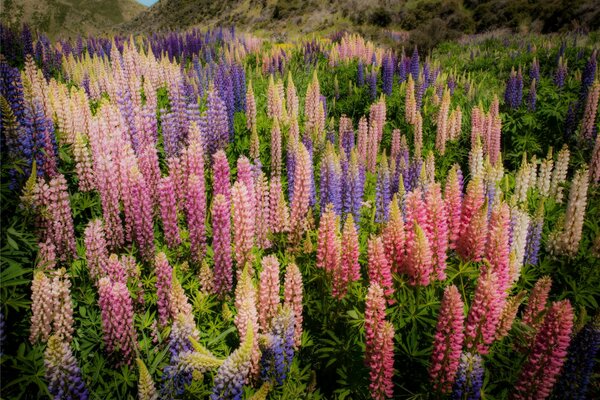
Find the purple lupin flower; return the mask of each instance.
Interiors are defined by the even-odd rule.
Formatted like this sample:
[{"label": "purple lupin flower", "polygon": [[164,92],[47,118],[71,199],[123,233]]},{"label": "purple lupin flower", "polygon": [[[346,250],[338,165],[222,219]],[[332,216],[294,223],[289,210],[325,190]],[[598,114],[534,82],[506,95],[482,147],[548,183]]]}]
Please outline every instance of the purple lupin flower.
[{"label": "purple lupin flower", "polygon": [[382,92],[389,96],[392,92],[394,72],[394,61],[392,55],[385,55],[382,61]]},{"label": "purple lupin flower", "polygon": [[579,98],[579,103],[583,105],[585,102],[588,96],[589,89],[592,85],[594,81],[597,67],[597,50],[594,50],[591,55],[582,73],[581,82],[581,86]]},{"label": "purple lupin flower", "polygon": [[596,356],[599,352],[600,348],[600,318],[596,316],[593,320],[589,321],[577,335],[573,338],[568,350],[568,355],[554,389],[553,399],[576,400],[583,400],[587,398],[586,396],[596,361]]},{"label": "purple lupin flower", "polygon": [[536,102],[537,98],[536,89],[536,81],[537,80],[533,79],[531,84],[529,93],[528,98],[528,108],[531,112],[536,110]]},{"label": "purple lupin flower", "polygon": [[59,335],[54,335],[49,338],[47,347],[44,353],[44,364],[46,369],[45,376],[48,382],[48,389],[51,395],[56,399],[77,399],[84,400],[88,399],[89,395],[76,360],[72,353],[69,343]]},{"label": "purple lupin flower", "polygon": [[390,185],[390,174],[386,155],[384,154],[379,165],[377,176],[376,193],[376,197],[375,204],[376,208],[375,221],[379,223],[387,222],[389,217],[389,204],[391,200]]},{"label": "purple lupin flower", "polygon": [[371,100],[375,100],[377,96],[377,72],[375,67],[372,67],[370,72],[369,73],[368,77],[369,91]]},{"label": "purple lupin flower", "polygon": [[321,214],[325,211],[327,205],[331,203],[336,214],[341,215],[342,208],[341,183],[341,171],[340,162],[331,144],[327,148],[325,156],[321,162],[320,187],[320,204]]},{"label": "purple lupin flower", "polygon": [[202,121],[201,130],[205,139],[208,152],[212,155],[218,150],[226,147],[230,138],[229,124],[228,120],[227,109],[224,102],[219,96],[214,88],[209,90],[207,100],[207,109],[201,120]]},{"label": "purple lupin flower", "polygon": [[469,400],[476,400],[480,399],[480,393],[483,382],[483,378],[484,370],[481,356],[477,354],[462,353],[459,368],[451,397],[452,400],[460,400],[464,399]]},{"label": "purple lupin flower", "polygon": [[410,59],[410,72],[412,76],[414,81],[417,82],[419,78],[420,67],[419,60],[419,55],[418,50],[416,45],[413,52],[413,53]]},{"label": "purple lupin flower", "polygon": [[526,241],[525,260],[525,264],[533,265],[537,265],[538,261],[538,255],[540,248],[541,235],[542,233],[544,219],[543,218],[543,213],[540,213],[532,222],[529,226]]},{"label": "purple lupin flower", "polygon": [[345,170],[343,170],[342,193],[343,211],[344,215],[351,213],[353,216],[355,223],[358,224],[360,220],[360,210],[364,193],[364,187],[365,179],[364,166],[360,165],[358,161],[358,157],[355,149],[353,149],[350,156],[350,161],[345,161]]},{"label": "purple lupin flower", "polygon": [[357,76],[357,84],[360,88],[361,87],[363,86],[365,82],[364,77],[364,65],[361,59],[358,61]]}]

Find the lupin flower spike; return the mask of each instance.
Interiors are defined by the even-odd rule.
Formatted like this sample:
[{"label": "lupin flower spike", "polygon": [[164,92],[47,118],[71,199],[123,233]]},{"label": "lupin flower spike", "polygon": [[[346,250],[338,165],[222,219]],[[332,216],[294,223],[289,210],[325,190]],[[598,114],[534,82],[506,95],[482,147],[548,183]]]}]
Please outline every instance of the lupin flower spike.
[{"label": "lupin flower spike", "polygon": [[438,316],[437,330],[434,339],[433,349],[429,374],[435,389],[443,393],[449,392],[455,379],[456,373],[459,368],[459,361],[464,338],[464,304],[456,286],[452,285],[445,289]]},{"label": "lupin flower spike", "polygon": [[76,360],[72,353],[69,343],[60,335],[54,335],[49,338],[47,347],[44,353],[44,364],[46,369],[45,376],[48,383],[48,389],[51,395],[56,399],[76,399],[87,400],[89,395]]},{"label": "lupin flower spike", "polygon": [[533,398],[543,400],[549,396],[566,357],[573,325],[573,311],[569,300],[563,300],[552,304],[548,310],[543,323],[535,336],[531,351],[522,369],[512,397],[517,400]]},{"label": "lupin flower spike", "polygon": [[259,324],[264,333],[270,325],[271,320],[277,313],[277,308],[279,304],[279,294],[280,290],[279,277],[279,262],[275,256],[270,255],[263,258],[262,262],[261,262],[263,269],[260,275],[259,290],[259,305],[258,309],[259,313]]},{"label": "lupin flower spike", "polygon": [[149,372],[142,360],[138,358],[136,361],[138,365],[139,372],[138,389],[138,396],[139,400],[158,400],[158,394],[155,387],[152,377]]}]

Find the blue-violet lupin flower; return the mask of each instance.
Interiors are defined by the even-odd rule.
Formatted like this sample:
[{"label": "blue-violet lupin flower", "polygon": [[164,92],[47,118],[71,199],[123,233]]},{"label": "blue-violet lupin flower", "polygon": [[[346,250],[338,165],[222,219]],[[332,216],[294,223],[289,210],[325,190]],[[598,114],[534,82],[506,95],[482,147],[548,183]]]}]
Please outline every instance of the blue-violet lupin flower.
[{"label": "blue-violet lupin flower", "polygon": [[483,378],[484,370],[481,356],[477,354],[472,354],[467,352],[462,354],[456,379],[451,396],[451,399],[456,400],[460,400],[464,399],[469,400],[476,400],[480,399],[480,393],[483,382]]}]

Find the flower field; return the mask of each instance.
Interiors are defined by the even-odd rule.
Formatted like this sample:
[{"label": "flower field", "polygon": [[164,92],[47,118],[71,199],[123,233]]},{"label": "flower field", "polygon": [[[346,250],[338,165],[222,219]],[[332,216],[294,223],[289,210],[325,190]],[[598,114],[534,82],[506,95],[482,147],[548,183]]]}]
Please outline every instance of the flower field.
[{"label": "flower field", "polygon": [[500,33],[466,37],[426,52],[416,47],[383,48],[356,34],[341,33],[289,43],[276,43],[228,28],[157,33],[145,36],[102,36],[53,41],[24,27],[19,31],[0,28],[1,198],[0,397],[7,399],[437,399],[600,399],[600,376],[596,364],[600,342],[600,170],[598,34],[512,36]]}]

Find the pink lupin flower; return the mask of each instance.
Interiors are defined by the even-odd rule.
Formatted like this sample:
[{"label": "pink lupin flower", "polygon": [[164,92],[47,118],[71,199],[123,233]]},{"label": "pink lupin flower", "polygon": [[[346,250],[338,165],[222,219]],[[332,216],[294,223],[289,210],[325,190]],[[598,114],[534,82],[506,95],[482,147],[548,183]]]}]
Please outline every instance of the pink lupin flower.
[{"label": "pink lupin flower", "polygon": [[[393,129],[392,134],[392,140],[391,147],[390,158],[394,160],[400,155],[401,137],[401,133],[400,129]],[[340,119],[340,123],[341,125],[341,121]]]},{"label": "pink lupin flower", "polygon": [[394,195],[390,207],[390,215],[389,220],[383,231],[383,241],[386,253],[392,267],[393,271],[400,273],[402,270],[405,260],[405,239],[404,222],[400,208],[397,195]]},{"label": "pink lupin flower", "polygon": [[157,304],[159,319],[159,324],[163,327],[167,325],[170,317],[169,304],[169,297],[171,289],[173,271],[164,252],[161,252],[156,255],[155,260],[156,287],[157,291]]},{"label": "pink lupin flower", "polygon": [[177,222],[177,204],[174,184],[170,175],[160,179],[158,187],[159,195],[160,213],[166,242],[169,248],[176,248],[181,242],[180,232]]},{"label": "pink lupin flower", "polygon": [[84,137],[81,133],[77,133],[73,149],[73,153],[75,161],[75,169],[78,179],[78,186],[80,191],[84,192],[93,190],[95,187],[95,183],[94,172],[92,168],[92,161],[90,151],[84,139]]},{"label": "pink lupin flower", "polygon": [[526,307],[523,313],[522,320],[523,323],[530,326],[536,330],[539,325],[543,322],[543,314],[545,310],[552,284],[552,279],[548,276],[544,276],[537,281],[532,290]]},{"label": "pink lupin flower", "polygon": [[424,286],[429,285],[433,271],[433,265],[431,247],[428,239],[423,230],[419,224],[415,224],[412,229],[413,234],[409,241],[407,237],[406,248],[405,271],[409,276],[409,283],[412,285],[420,285]]},{"label": "pink lupin flower", "polygon": [[489,122],[488,128],[489,132],[488,153],[490,160],[491,164],[495,166],[500,159],[501,130],[501,120],[499,112],[499,101],[497,95],[495,95],[490,107],[490,111],[488,116]]},{"label": "pink lupin flower", "polygon": [[437,129],[435,146],[439,153],[443,155],[445,151],[446,142],[449,138],[448,121],[448,115],[450,107],[450,92],[447,87],[444,91],[442,101],[438,112],[437,125]]},{"label": "pink lupin flower", "polygon": [[[597,184],[600,182],[600,135],[596,135],[595,143],[590,164],[589,176],[591,181]],[[554,175],[553,180],[554,182]]]},{"label": "pink lupin flower", "polygon": [[415,116],[414,123],[414,155],[416,158],[420,158],[422,153],[423,141],[423,120],[422,115],[420,111],[418,111]]},{"label": "pink lupin flower", "polygon": [[295,263],[290,263],[287,267],[284,280],[284,306],[292,310],[294,314],[294,323],[295,325],[294,334],[295,345],[297,349],[301,343],[301,337],[303,329],[302,325],[303,317],[302,307],[303,289],[302,276],[299,269]]},{"label": "pink lupin flower", "polygon": [[215,292],[222,295],[232,290],[232,268],[231,245],[231,208],[230,201],[222,194],[218,194],[214,197],[212,211],[213,241],[212,247],[214,254],[214,288]]},{"label": "pink lupin flower", "polygon": [[366,117],[363,116],[359,121],[358,127],[357,140],[358,158],[360,165],[364,166],[366,165],[368,146],[368,140],[369,136],[368,131],[368,123]]},{"label": "pink lupin flower", "polygon": [[36,264],[37,268],[43,269],[47,271],[55,270],[56,266],[56,249],[54,245],[47,240],[45,243],[38,243],[39,250],[38,255],[38,260]]},{"label": "pink lupin flower", "polygon": [[232,191],[233,227],[233,241],[235,248],[235,258],[237,266],[237,272],[238,278],[245,267],[249,268],[250,275],[253,275],[251,263],[252,259],[252,249],[254,245],[254,228],[255,222],[252,205],[248,200],[248,193],[246,185],[242,182],[238,180],[233,186]]},{"label": "pink lupin flower", "polygon": [[463,234],[459,239],[457,246],[457,252],[463,260],[481,261],[483,257],[486,245],[486,241],[488,236],[487,205],[483,205],[479,210],[471,219],[467,228]]},{"label": "pink lupin flower", "polygon": [[102,225],[102,221],[98,219],[94,219],[87,224],[84,234],[85,253],[90,277],[94,280],[98,279],[102,273],[104,269],[103,265],[108,257],[108,253],[104,230]]},{"label": "pink lupin flower", "polygon": [[592,86],[589,91],[586,101],[581,130],[581,137],[587,140],[592,140],[594,133],[594,124],[596,120],[596,116],[598,112],[598,107],[600,96],[600,81],[597,80]]},{"label": "pink lupin flower", "polygon": [[341,243],[339,235],[339,224],[337,216],[333,210],[331,203],[330,203],[322,214],[318,231],[317,258],[316,266],[323,269],[324,269],[328,275],[332,275],[336,271],[338,271],[341,261]]},{"label": "pink lupin flower", "polygon": [[458,164],[454,164],[448,175],[444,192],[444,199],[448,213],[448,220],[449,238],[450,240],[449,247],[455,250],[457,239],[458,241],[461,225],[462,201],[462,173]]},{"label": "pink lupin flower", "polygon": [[376,400],[381,400],[393,397],[393,393],[394,357],[394,328],[392,323],[385,320],[379,328],[379,333],[374,344],[373,354],[370,360],[370,383],[369,388],[371,392],[371,396]]},{"label": "pink lupin flower", "polygon": [[280,233],[288,231],[289,219],[289,212],[281,184],[281,177],[278,175],[273,175],[270,180],[269,205],[269,222],[270,228],[273,233]]},{"label": "pink lupin flower", "polygon": [[120,352],[126,364],[131,364],[135,357],[135,351],[137,347],[137,336],[134,329],[133,320],[134,313],[132,301],[126,285],[121,282],[112,282],[107,276],[99,280],[99,302],[102,318],[102,323],[104,334],[104,339],[108,353]]},{"label": "pink lupin flower", "polygon": [[252,131],[256,126],[256,112],[257,112],[255,99],[252,81],[250,81],[248,85],[246,96],[246,126],[249,131]]},{"label": "pink lupin flower", "polygon": [[186,170],[185,164],[182,160],[182,157],[171,157],[167,160],[168,162],[169,170],[169,174],[172,178],[174,184],[177,201],[180,207],[184,207],[186,198],[187,186]]},{"label": "pink lupin flower", "polygon": [[292,117],[297,117],[299,108],[299,102],[295,85],[293,81],[291,71],[288,72],[286,91],[286,103],[288,114]]},{"label": "pink lupin flower", "polygon": [[461,217],[461,223],[459,232],[459,236],[462,237],[467,230],[472,218],[474,217],[484,204],[484,191],[482,179],[479,177],[474,178],[476,179],[471,180],[467,186],[466,194],[462,202]]},{"label": "pink lupin flower", "polygon": [[414,124],[417,111],[416,107],[415,88],[415,83],[411,75],[409,75],[407,84],[406,88],[405,101],[405,117],[406,121],[410,124]]},{"label": "pink lupin flower", "polygon": [[493,208],[490,219],[488,235],[485,253],[485,257],[490,264],[485,263],[481,271],[486,271],[489,264],[489,270],[495,273],[498,279],[498,287],[501,293],[505,293],[509,286],[510,278],[509,260],[510,246],[509,240],[510,238],[510,210],[508,206],[505,202],[500,202]]},{"label": "pink lupin flower", "polygon": [[51,281],[43,271],[39,270],[34,275],[31,288],[32,295],[31,298],[31,307],[32,313],[29,338],[31,343],[35,343],[40,338],[43,342],[47,341],[50,336],[52,328],[51,324],[53,319],[54,307],[54,301],[52,293]]},{"label": "pink lupin flower", "polygon": [[496,331],[504,305],[504,300],[499,295],[498,283],[496,275],[492,272],[488,272],[479,277],[474,298],[469,311],[465,331],[467,349],[477,351],[481,354],[487,354],[490,345],[496,337]]},{"label": "pink lupin flower", "polygon": [[261,169],[257,167],[255,173],[255,195],[256,199],[255,220],[255,233],[257,246],[264,249],[269,248],[271,244],[268,238],[270,231],[269,218],[270,212],[269,183],[267,177]]},{"label": "pink lupin flower", "polygon": [[390,264],[386,256],[384,246],[381,237],[371,237],[368,242],[368,272],[369,282],[372,283],[376,282],[384,291],[384,292],[389,304],[395,302],[392,298],[394,291],[391,273],[391,269]]},{"label": "pink lupin flower", "polygon": [[188,177],[188,187],[186,203],[186,212],[190,241],[190,250],[193,261],[199,262],[203,258],[206,244],[205,220],[206,216],[206,195],[205,190],[204,175],[200,176],[194,174]]},{"label": "pink lupin flower", "polygon": [[273,125],[271,131],[271,174],[281,174],[282,156],[282,140],[281,131],[278,119],[277,118],[273,121]]},{"label": "pink lupin flower", "polygon": [[383,289],[377,282],[370,282],[370,283],[366,297],[365,312],[365,363],[369,365],[375,349],[374,345],[375,345],[377,339],[378,329],[384,324],[386,313],[386,302]]},{"label": "pink lupin flower", "polygon": [[113,250],[123,244],[124,238],[123,224],[121,219],[119,207],[119,200],[120,194],[118,180],[114,178],[117,173],[117,166],[107,155],[95,154],[94,158],[96,185],[100,195],[104,220],[106,225],[107,241],[109,248]]},{"label": "pink lupin flower", "polygon": [[310,195],[311,191],[312,173],[312,166],[311,159],[308,152],[302,143],[298,143],[296,150],[296,160],[294,184],[294,194],[291,205],[290,218],[290,230],[297,243],[307,228],[307,223],[306,219],[309,208]]},{"label": "pink lupin flower", "polygon": [[429,371],[430,377],[435,389],[443,393],[447,393],[452,388],[459,365],[460,358],[464,337],[464,303],[456,286],[452,285],[445,288],[444,295],[441,304],[438,316],[437,329],[434,338],[433,349]]},{"label": "pink lupin flower", "polygon": [[220,194],[224,195],[225,199],[229,202],[231,198],[230,168],[225,152],[222,150],[218,150],[213,156],[213,196]]},{"label": "pink lupin flower", "polygon": [[245,201],[250,203],[251,210],[255,210],[256,206],[255,186],[254,179],[254,174],[253,167],[248,158],[244,156],[240,156],[237,161],[237,180],[245,184],[247,192],[247,196],[245,199]]},{"label": "pink lupin flower", "polygon": [[474,147],[478,140],[487,140],[484,133],[484,125],[485,115],[483,111],[478,107],[476,106],[471,109],[471,146]]},{"label": "pink lupin flower", "polygon": [[[237,312],[234,321],[236,327],[241,341],[243,342],[246,337],[249,333],[249,329],[252,329],[253,343],[252,370],[255,374],[258,370],[258,366],[260,358],[260,351],[258,345],[258,335],[259,327],[256,297],[256,289],[253,283],[247,267],[245,267],[240,274],[235,291],[235,305]],[[235,193],[235,184],[233,190]],[[234,193],[231,194],[235,197]]]},{"label": "pink lupin flower", "polygon": [[345,296],[349,282],[360,280],[359,248],[358,235],[352,214],[348,214],[346,221],[343,228],[341,242],[341,259],[339,272],[334,273],[333,286],[333,297],[342,298]]},{"label": "pink lupin flower", "polygon": [[263,258],[262,262],[261,262],[263,269],[260,275],[259,290],[259,322],[261,329],[265,332],[269,330],[271,319],[276,315],[280,300],[279,291],[280,293],[279,268],[279,262],[275,256],[271,255]]},{"label": "pink lupin flower", "polygon": [[408,243],[414,241],[414,225],[420,225],[425,230],[427,230],[427,213],[423,203],[423,191],[419,188],[417,188],[406,195],[405,206],[405,222],[406,242]]},{"label": "pink lupin flower", "polygon": [[441,187],[439,183],[432,183],[429,187],[426,195],[427,219],[427,234],[431,247],[433,267],[438,279],[443,281],[446,277],[445,273],[448,243],[448,233],[447,210],[441,194]]},{"label": "pink lupin flower", "polygon": [[72,214],[67,187],[67,182],[62,174],[57,174],[50,181],[48,185],[39,182],[36,186],[34,196],[36,205],[39,209],[44,210],[42,217],[43,223],[43,228],[42,235],[45,239],[49,239],[56,247],[56,253],[60,260],[66,260],[68,257],[77,255]]},{"label": "pink lupin flower", "polygon": [[526,291],[523,290],[516,295],[508,298],[505,303],[497,330],[495,340],[500,340],[507,336],[511,329],[519,308],[524,298]]},{"label": "pink lupin flower", "polygon": [[151,202],[153,206],[158,202],[159,198],[158,186],[161,176],[158,157],[154,143],[149,142],[142,147],[138,152],[137,159],[140,171],[143,175],[151,197]]},{"label": "pink lupin flower", "polygon": [[116,282],[120,282],[127,283],[128,276],[124,267],[116,254],[111,254],[108,259],[104,264],[104,270],[101,277],[109,277],[112,281]]},{"label": "pink lupin flower", "polygon": [[394,355],[393,342],[394,333],[393,326],[387,321],[385,321],[385,312],[386,304],[382,288],[376,282],[372,282],[369,287],[366,298],[365,313],[365,362],[370,370],[370,387],[371,393],[374,399],[381,399],[393,397],[393,386],[392,382],[393,372],[393,353]]},{"label": "pink lupin flower", "polygon": [[567,300],[552,303],[547,312],[543,323],[536,335],[527,360],[522,368],[521,373],[513,394],[513,399],[530,399],[543,400],[549,396],[566,357],[573,326],[573,312],[571,303]]}]

